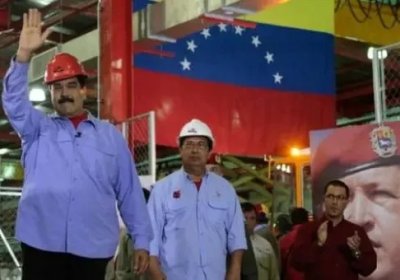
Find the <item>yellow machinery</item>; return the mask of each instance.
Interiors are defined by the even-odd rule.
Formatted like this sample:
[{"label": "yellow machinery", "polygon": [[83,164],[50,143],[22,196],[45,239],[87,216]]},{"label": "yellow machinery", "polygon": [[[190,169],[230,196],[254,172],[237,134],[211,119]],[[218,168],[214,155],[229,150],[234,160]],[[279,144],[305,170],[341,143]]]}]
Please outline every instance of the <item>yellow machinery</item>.
[{"label": "yellow machinery", "polygon": [[286,177],[289,177],[289,180],[294,189],[293,206],[301,207],[305,207],[307,210],[312,211],[311,183],[310,164],[310,154],[309,149],[305,149],[301,150],[294,148],[291,151],[290,156],[284,157],[268,157],[268,177],[272,180],[274,179],[273,176],[274,171],[277,170],[281,173],[287,173]]}]

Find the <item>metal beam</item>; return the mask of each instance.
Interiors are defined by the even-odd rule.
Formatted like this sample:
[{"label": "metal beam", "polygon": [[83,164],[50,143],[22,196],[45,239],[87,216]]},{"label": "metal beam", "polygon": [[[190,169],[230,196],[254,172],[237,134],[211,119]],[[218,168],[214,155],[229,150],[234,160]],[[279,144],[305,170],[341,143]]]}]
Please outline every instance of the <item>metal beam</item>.
[{"label": "metal beam", "polygon": [[[45,20],[43,28],[49,27],[68,18],[88,9],[98,4],[98,0],[92,0],[88,1],[82,5],[77,6],[75,10],[70,9],[66,11],[62,11],[62,6],[63,0],[58,0],[40,9],[43,16],[52,11],[59,11],[59,13],[54,16],[52,16]],[[5,40],[6,42],[0,45],[0,49],[5,48],[17,42],[20,36],[14,36],[9,40]],[[16,30],[14,31],[20,30],[22,26],[22,19],[14,23],[10,26]]]},{"label": "metal beam", "polygon": [[367,52],[368,48],[362,43],[360,42],[342,38],[338,37],[335,40],[335,54],[341,56],[352,59],[365,64],[371,64],[371,60],[369,60],[367,56]]},{"label": "metal beam", "polygon": [[366,96],[371,95],[371,97],[372,99],[373,91],[372,81],[369,81],[371,82],[367,85],[357,87],[343,91],[340,92],[337,96],[337,101],[343,101],[356,98],[363,96]]},{"label": "metal beam", "polygon": [[0,142],[3,141],[18,143],[20,142],[20,139],[16,134],[8,132],[0,131]]}]

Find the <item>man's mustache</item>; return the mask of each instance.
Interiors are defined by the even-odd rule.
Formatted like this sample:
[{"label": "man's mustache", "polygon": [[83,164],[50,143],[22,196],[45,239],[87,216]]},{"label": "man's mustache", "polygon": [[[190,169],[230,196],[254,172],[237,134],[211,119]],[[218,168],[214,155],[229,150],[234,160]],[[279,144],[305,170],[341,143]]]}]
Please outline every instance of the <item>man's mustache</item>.
[{"label": "man's mustache", "polygon": [[58,102],[60,104],[62,104],[66,102],[70,102],[73,103],[74,101],[73,99],[69,97],[64,96],[60,98]]}]

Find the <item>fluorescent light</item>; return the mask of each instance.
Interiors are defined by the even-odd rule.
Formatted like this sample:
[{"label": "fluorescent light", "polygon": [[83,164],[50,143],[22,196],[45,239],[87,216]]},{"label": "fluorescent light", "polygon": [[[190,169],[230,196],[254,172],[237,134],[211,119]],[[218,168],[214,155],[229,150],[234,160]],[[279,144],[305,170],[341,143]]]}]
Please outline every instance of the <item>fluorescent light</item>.
[{"label": "fluorescent light", "polygon": [[[387,50],[378,50],[377,53],[378,55],[378,59],[383,59],[387,58],[388,54]],[[374,53],[375,48],[373,47],[369,47],[367,53],[367,55],[368,59],[372,60],[375,52]]]},{"label": "fluorescent light", "polygon": [[147,38],[158,41],[170,43],[175,43],[178,41],[174,38],[163,35],[151,34],[150,33],[147,37]]},{"label": "fluorescent light", "polygon": [[235,14],[246,15],[253,14],[256,12],[253,10],[247,9],[234,6],[224,6],[226,7],[222,7],[222,10],[226,13],[224,14],[230,15]]},{"label": "fluorescent light", "polygon": [[15,170],[14,166],[10,165],[6,165],[5,167],[4,165],[3,172],[3,177],[9,179],[13,178],[15,175]]},{"label": "fluorescent light", "polygon": [[32,88],[30,91],[29,96],[29,100],[33,102],[42,102],[46,100],[46,95],[44,90],[42,89],[44,88]]},{"label": "fluorescent light", "polygon": [[204,16],[205,18],[214,19],[212,20],[217,20],[225,22],[234,22],[234,18],[231,16],[224,15],[212,13],[205,13]]},{"label": "fluorescent light", "polygon": [[4,155],[7,154],[10,150],[7,148],[0,148],[0,155]]}]

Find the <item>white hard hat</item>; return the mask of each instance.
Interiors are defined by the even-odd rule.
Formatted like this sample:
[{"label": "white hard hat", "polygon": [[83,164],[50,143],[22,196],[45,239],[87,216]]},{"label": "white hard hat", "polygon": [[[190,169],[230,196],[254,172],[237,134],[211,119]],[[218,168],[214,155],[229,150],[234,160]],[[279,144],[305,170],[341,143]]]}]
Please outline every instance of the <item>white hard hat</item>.
[{"label": "white hard hat", "polygon": [[208,125],[201,121],[197,119],[192,119],[192,120],[184,125],[181,130],[179,135],[178,140],[184,137],[195,136],[203,136],[208,138],[212,143],[214,146],[215,142],[211,130]]}]

